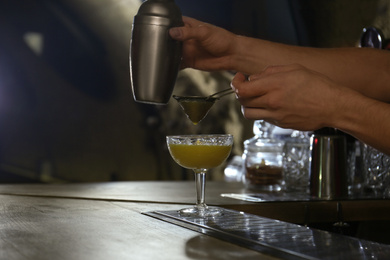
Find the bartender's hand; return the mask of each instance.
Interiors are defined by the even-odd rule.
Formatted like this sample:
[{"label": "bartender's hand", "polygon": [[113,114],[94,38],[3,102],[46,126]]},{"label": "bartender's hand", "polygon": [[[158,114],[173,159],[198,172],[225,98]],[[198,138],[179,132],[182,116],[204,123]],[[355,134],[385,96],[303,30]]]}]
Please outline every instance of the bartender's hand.
[{"label": "bartender's hand", "polygon": [[209,71],[224,70],[231,70],[230,59],[232,58],[234,46],[236,35],[228,31],[210,24],[206,23],[187,17],[183,17],[184,27],[171,28],[169,32],[172,38],[176,40],[183,41],[183,56],[182,67],[185,68],[190,67],[196,69]]},{"label": "bartender's hand", "polygon": [[243,74],[237,73],[232,82],[232,87],[236,92],[237,97],[242,106],[242,113],[248,119],[263,119],[275,125],[285,128],[290,128],[300,130],[315,130],[327,126],[331,126],[340,109],[339,104],[343,87],[339,86],[328,78],[316,72],[310,70],[300,65],[294,64],[295,65],[275,66],[271,66],[267,68],[259,74],[249,76],[248,81]]}]

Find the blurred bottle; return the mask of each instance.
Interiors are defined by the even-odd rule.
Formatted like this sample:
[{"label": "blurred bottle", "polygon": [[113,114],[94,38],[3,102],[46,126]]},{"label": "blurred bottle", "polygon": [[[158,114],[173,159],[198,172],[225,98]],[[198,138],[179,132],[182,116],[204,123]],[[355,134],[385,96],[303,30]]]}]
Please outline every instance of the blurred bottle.
[{"label": "blurred bottle", "polygon": [[243,161],[241,156],[237,156],[237,155],[230,160],[224,170],[224,180],[228,182],[241,182],[243,177],[244,170],[243,165]]}]

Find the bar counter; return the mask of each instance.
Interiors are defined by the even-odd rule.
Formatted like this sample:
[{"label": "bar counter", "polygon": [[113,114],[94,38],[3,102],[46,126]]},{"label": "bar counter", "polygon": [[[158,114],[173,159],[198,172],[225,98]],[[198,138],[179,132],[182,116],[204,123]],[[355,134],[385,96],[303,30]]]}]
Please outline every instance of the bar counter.
[{"label": "bar counter", "polygon": [[[280,259],[280,258],[249,249],[163,221],[153,218],[142,213],[156,211],[176,210],[188,205],[193,205],[195,200],[194,182],[120,182],[98,183],[56,184],[6,184],[0,185],[1,208],[0,217],[1,228],[0,259],[210,259]],[[224,208],[237,210],[269,218],[300,224],[311,222],[340,222],[340,204],[343,210],[342,221],[390,220],[390,200],[303,201],[277,201],[249,202],[224,196],[220,194],[240,194],[245,191],[240,183],[208,182],[206,190],[206,202],[210,205],[218,205]]]}]

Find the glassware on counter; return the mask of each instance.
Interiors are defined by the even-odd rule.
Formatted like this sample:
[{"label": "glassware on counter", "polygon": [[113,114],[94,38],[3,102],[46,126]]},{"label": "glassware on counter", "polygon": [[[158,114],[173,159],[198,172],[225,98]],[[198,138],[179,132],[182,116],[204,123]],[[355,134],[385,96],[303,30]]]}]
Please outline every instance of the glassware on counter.
[{"label": "glassware on counter", "polygon": [[365,172],[364,183],[364,188],[366,193],[370,193],[376,197],[380,197],[385,196],[388,192],[388,187],[390,184],[390,158],[388,155],[384,154],[372,147],[366,144],[363,144],[363,163]]},{"label": "glassware on counter", "polygon": [[308,136],[308,132],[298,131],[293,131],[290,138],[286,141],[284,146],[283,167],[283,171],[284,187],[286,191],[308,193],[309,187],[310,154],[310,137]]},{"label": "glassware on counter", "polygon": [[364,177],[365,179],[363,156],[363,146],[364,144],[355,138],[349,135],[346,135],[347,139],[347,163],[348,185],[348,191],[350,198],[360,197],[364,195]]},{"label": "glassware on counter", "polygon": [[254,191],[279,191],[282,189],[283,181],[283,169],[282,165],[283,161],[283,150],[284,142],[272,137],[272,133],[274,126],[262,120],[256,120],[253,127],[255,135],[253,138],[249,139],[244,142],[244,150],[243,157],[245,169],[244,183],[247,188]]},{"label": "glassware on counter", "polygon": [[237,156],[233,156],[227,164],[224,170],[224,180],[227,182],[242,182],[244,168],[243,170],[243,163],[242,156],[235,155]]}]

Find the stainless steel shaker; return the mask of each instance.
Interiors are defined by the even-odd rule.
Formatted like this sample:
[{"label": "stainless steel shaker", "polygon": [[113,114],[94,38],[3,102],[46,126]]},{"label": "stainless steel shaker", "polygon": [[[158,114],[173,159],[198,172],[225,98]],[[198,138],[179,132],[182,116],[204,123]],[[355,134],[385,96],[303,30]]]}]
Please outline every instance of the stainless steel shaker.
[{"label": "stainless steel shaker", "polygon": [[323,129],[322,132],[316,132],[312,135],[310,147],[311,152],[310,175],[310,193],[313,198],[330,199],[344,198],[348,196],[347,162],[347,144],[345,135],[336,132],[331,130],[327,131]]},{"label": "stainless steel shaker", "polygon": [[160,104],[166,104],[171,97],[179,69],[182,51],[182,46],[181,42],[173,40],[169,35],[169,28],[174,27],[183,26],[182,15],[180,10],[173,0],[146,0],[140,7],[136,16],[134,17],[130,47],[130,71],[132,90],[135,101],[143,103]]}]

